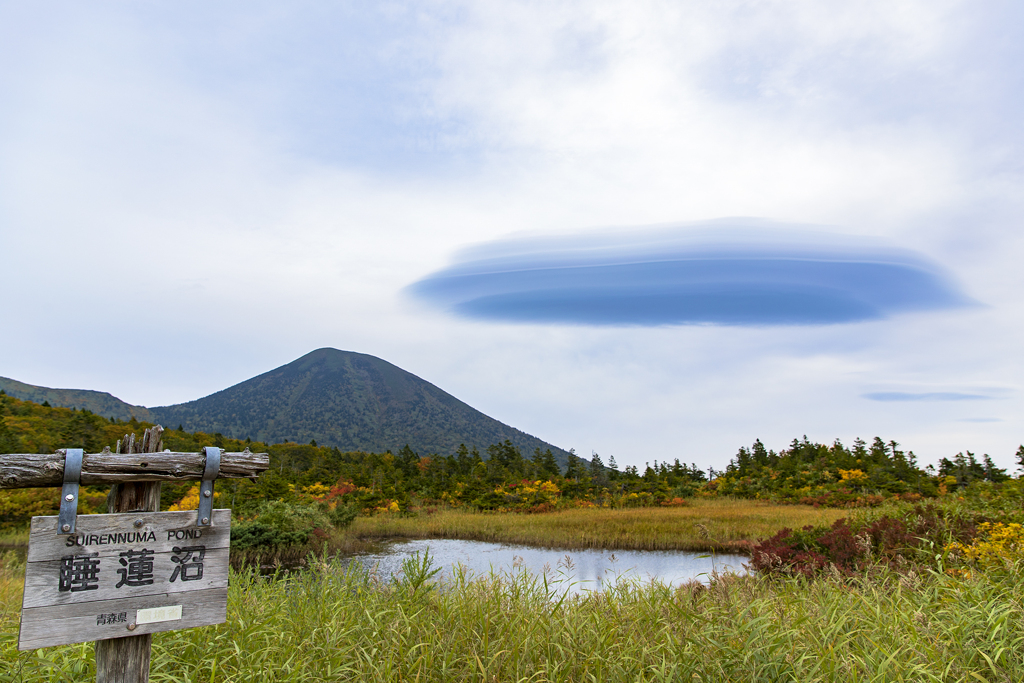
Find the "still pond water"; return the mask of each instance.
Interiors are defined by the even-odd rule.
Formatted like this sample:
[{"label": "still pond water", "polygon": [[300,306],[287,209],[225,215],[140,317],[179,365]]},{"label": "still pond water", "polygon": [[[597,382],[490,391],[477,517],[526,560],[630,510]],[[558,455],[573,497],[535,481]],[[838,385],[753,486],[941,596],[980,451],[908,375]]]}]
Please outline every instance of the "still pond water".
[{"label": "still pond water", "polygon": [[679,551],[587,550],[552,549],[451,539],[396,541],[382,543],[377,551],[343,558],[346,563],[356,561],[383,578],[401,574],[402,563],[417,553],[429,552],[434,568],[441,568],[444,575],[451,576],[453,569],[460,565],[474,576],[511,573],[526,570],[535,575],[547,574],[549,583],[558,582],[557,587],[575,593],[583,591],[601,590],[622,580],[642,581],[658,580],[663,583],[677,585],[693,579],[706,581],[711,571],[744,573],[743,564],[750,559],[737,555],[716,555]]}]

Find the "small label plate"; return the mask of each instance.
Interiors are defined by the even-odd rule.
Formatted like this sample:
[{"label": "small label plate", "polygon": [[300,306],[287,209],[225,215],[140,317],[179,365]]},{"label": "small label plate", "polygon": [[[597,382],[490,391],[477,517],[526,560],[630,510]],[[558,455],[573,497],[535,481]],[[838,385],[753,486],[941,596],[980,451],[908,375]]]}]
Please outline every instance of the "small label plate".
[{"label": "small label plate", "polygon": [[136,624],[140,625],[144,624],[180,620],[182,616],[182,605],[168,606],[137,610]]}]

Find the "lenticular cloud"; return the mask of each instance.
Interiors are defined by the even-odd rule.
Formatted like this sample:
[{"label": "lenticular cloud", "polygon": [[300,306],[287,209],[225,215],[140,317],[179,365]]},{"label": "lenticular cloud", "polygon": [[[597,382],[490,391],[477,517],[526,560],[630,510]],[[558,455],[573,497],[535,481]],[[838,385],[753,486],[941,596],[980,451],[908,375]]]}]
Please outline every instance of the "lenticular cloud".
[{"label": "lenticular cloud", "polygon": [[497,321],[599,325],[818,325],[882,319],[903,312],[952,308],[971,304],[941,268],[915,253],[861,238],[825,234],[764,221],[726,220],[693,225],[563,237],[509,240],[483,245],[466,252],[454,264],[408,287],[413,296],[468,318]]}]

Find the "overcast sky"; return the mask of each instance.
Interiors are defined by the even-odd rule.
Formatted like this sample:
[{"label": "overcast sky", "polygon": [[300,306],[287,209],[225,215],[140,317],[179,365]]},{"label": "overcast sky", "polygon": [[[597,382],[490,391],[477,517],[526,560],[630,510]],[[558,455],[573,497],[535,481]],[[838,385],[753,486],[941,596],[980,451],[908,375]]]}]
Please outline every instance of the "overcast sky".
[{"label": "overcast sky", "polygon": [[776,450],[805,433],[811,440],[895,439],[927,463],[969,449],[1009,468],[1024,436],[1024,230],[1024,110],[1024,5],[1014,2],[588,2],[0,3],[0,265],[3,281],[0,375],[43,386],[104,390],[134,404],[156,406],[200,398],[325,346],[372,354],[408,370],[505,423],[585,455],[615,456],[620,465],[675,458],[717,468],[757,437]]}]

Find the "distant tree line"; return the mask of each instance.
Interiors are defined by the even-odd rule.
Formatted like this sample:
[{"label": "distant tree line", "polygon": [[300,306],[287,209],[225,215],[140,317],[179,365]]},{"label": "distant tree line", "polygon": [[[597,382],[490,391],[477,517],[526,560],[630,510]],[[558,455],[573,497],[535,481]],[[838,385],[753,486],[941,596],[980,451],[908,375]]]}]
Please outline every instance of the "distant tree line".
[{"label": "distant tree line", "polygon": [[[692,496],[730,496],[829,506],[871,505],[891,497],[931,497],[980,481],[998,483],[1010,477],[1005,470],[995,466],[987,453],[980,458],[969,452],[940,460],[938,468],[920,468],[913,451],[903,451],[898,443],[876,437],[870,445],[857,438],[849,448],[837,441],[829,445],[794,439],[788,448],[775,452],[758,440],[740,450],[723,471],[705,471],[676,459],[620,469],[612,456],[606,462],[595,452],[588,461],[571,452],[563,469],[549,450],[525,454],[508,440],[488,446],[483,453],[463,445],[450,454],[420,454],[405,446],[396,453],[343,452],[336,448],[312,443],[267,444],[178,429],[164,431],[164,446],[179,451],[196,451],[210,444],[230,450],[251,449],[270,453],[271,469],[255,481],[223,480],[217,484],[218,504],[233,508],[241,516],[254,515],[268,503],[315,504],[335,510],[340,506],[368,514],[380,511],[406,513],[412,509],[443,505],[489,510],[540,512],[569,507],[631,507],[683,505]],[[61,447],[80,447],[91,453],[112,445],[127,432],[141,433],[146,423],[105,418],[85,410],[57,408],[15,399],[0,392],[0,452],[50,452]],[[0,527],[25,522],[28,514],[55,514],[58,497],[50,490],[0,491]],[[162,505],[164,510],[188,498],[193,484],[163,484]],[[89,511],[103,511],[104,489],[85,489],[82,499]],[[1024,445],[1016,454],[1024,469]]]},{"label": "distant tree line", "polygon": [[[976,481],[999,483],[1010,478],[1005,469],[996,467],[987,453],[979,461],[973,453],[959,453],[951,459],[942,458],[937,469],[932,466],[920,468],[913,451],[903,451],[898,442],[875,437],[870,445],[858,438],[847,448],[838,439],[830,445],[810,442],[805,435],[802,440],[794,439],[788,448],[777,453],[768,449],[757,439],[751,448],[742,447],[723,473],[706,486],[718,494],[812,504],[835,505],[873,504],[893,495],[908,498],[937,496],[955,488],[962,488]],[[1017,452],[1018,461],[1024,468],[1024,445]]]}]

